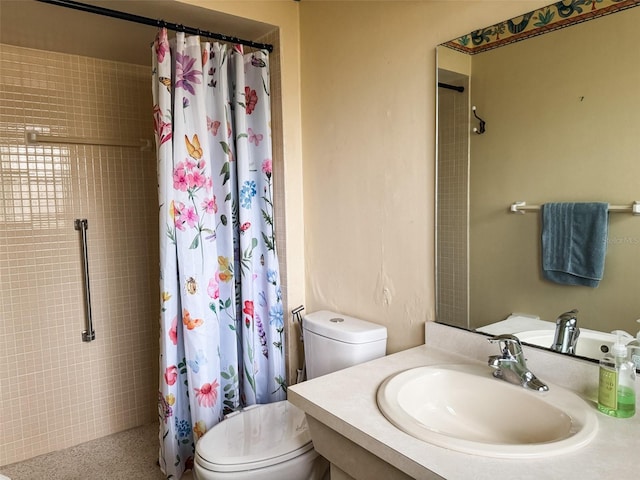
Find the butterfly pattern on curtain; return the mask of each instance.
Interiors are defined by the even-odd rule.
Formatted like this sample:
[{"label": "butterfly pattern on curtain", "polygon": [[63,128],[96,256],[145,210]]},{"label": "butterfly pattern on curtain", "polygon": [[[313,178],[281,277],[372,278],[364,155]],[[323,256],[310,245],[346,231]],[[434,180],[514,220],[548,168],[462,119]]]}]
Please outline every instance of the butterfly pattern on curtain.
[{"label": "butterfly pattern on curtain", "polygon": [[192,466],[195,442],[228,413],[247,405],[284,400],[286,396],[284,350],[284,315],[273,218],[272,175],[268,54],[264,52],[243,53],[242,47],[200,42],[199,37],[187,37],[180,32],[170,44],[166,30],[161,29],[154,43],[152,81],[159,184],[161,304],[160,333],[160,387],[158,396],[160,423],[160,465],[167,478],[178,478]]}]

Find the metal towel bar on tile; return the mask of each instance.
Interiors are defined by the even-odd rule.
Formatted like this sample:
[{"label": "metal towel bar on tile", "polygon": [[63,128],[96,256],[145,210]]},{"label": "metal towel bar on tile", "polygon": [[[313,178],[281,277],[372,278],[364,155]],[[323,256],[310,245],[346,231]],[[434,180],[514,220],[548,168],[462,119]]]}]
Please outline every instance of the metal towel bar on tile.
[{"label": "metal towel bar on tile", "polygon": [[95,332],[93,328],[91,305],[90,285],[88,256],[87,237],[88,219],[75,219],[75,229],[81,232],[81,238],[83,265],[83,272],[85,287],[85,300],[86,316],[85,314],[86,329],[82,334],[82,338],[84,342],[90,342],[95,339]]}]

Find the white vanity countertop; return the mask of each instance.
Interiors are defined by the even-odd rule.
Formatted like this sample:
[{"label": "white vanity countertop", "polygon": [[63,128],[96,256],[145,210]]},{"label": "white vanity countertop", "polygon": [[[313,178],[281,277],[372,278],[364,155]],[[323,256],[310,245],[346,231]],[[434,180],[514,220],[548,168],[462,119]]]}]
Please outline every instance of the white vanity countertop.
[{"label": "white vanity countertop", "polygon": [[[390,464],[414,478],[425,478],[432,472],[448,480],[456,480],[508,478],[521,480],[560,479],[578,478],[584,480],[611,478],[622,480],[637,480],[640,476],[638,453],[640,449],[640,412],[630,419],[617,419],[598,413],[599,429],[596,438],[589,444],[576,452],[539,459],[500,459],[464,454],[438,447],[416,439],[393,426],[379,411],[376,402],[377,387],[390,375],[414,367],[447,363],[469,363],[494,353],[495,345],[489,345],[483,336],[441,325],[427,325],[427,344],[289,387],[289,400],[313,417]],[[544,381],[564,385],[588,398],[593,398],[597,384],[597,364],[526,348],[530,369]],[[465,356],[453,354],[449,344],[455,345]],[[588,400],[595,410],[595,402]]]}]

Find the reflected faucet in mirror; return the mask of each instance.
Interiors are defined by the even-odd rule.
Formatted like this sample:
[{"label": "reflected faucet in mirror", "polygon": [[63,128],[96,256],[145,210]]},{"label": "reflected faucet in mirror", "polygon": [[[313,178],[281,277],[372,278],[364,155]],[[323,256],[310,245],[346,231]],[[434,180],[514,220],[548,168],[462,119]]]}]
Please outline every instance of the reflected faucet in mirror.
[{"label": "reflected faucet in mirror", "polygon": [[553,343],[550,347],[553,351],[575,355],[576,345],[580,334],[580,330],[577,324],[577,308],[560,315],[557,319]]},{"label": "reflected faucet in mirror", "polygon": [[494,377],[514,384],[523,386],[525,388],[541,392],[548,391],[548,386],[541,381],[528,369],[520,341],[516,336],[509,334],[504,334],[487,339],[492,343],[499,343],[501,354],[488,357],[488,365],[496,370],[492,373]]}]

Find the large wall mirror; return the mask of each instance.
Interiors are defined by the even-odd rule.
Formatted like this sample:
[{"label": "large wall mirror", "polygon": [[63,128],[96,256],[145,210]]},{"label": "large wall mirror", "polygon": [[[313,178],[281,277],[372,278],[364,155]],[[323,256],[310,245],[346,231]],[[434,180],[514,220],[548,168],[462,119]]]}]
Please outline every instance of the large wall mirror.
[{"label": "large wall mirror", "polygon": [[[529,329],[551,329],[560,313],[578,308],[578,324],[584,332],[624,330],[635,336],[640,327],[636,321],[640,316],[640,216],[632,213],[634,201],[640,201],[640,56],[636,47],[640,15],[640,0],[565,0],[472,33],[438,46],[438,87],[437,266],[437,321],[487,333],[517,333]],[[604,276],[597,288],[560,285],[543,279],[541,269],[541,212],[511,213],[510,206],[519,200],[535,206],[550,202],[602,202],[629,207],[627,212],[610,213]],[[531,319],[535,328],[521,324],[504,332],[506,319]],[[485,122],[483,133],[477,116]]]}]

